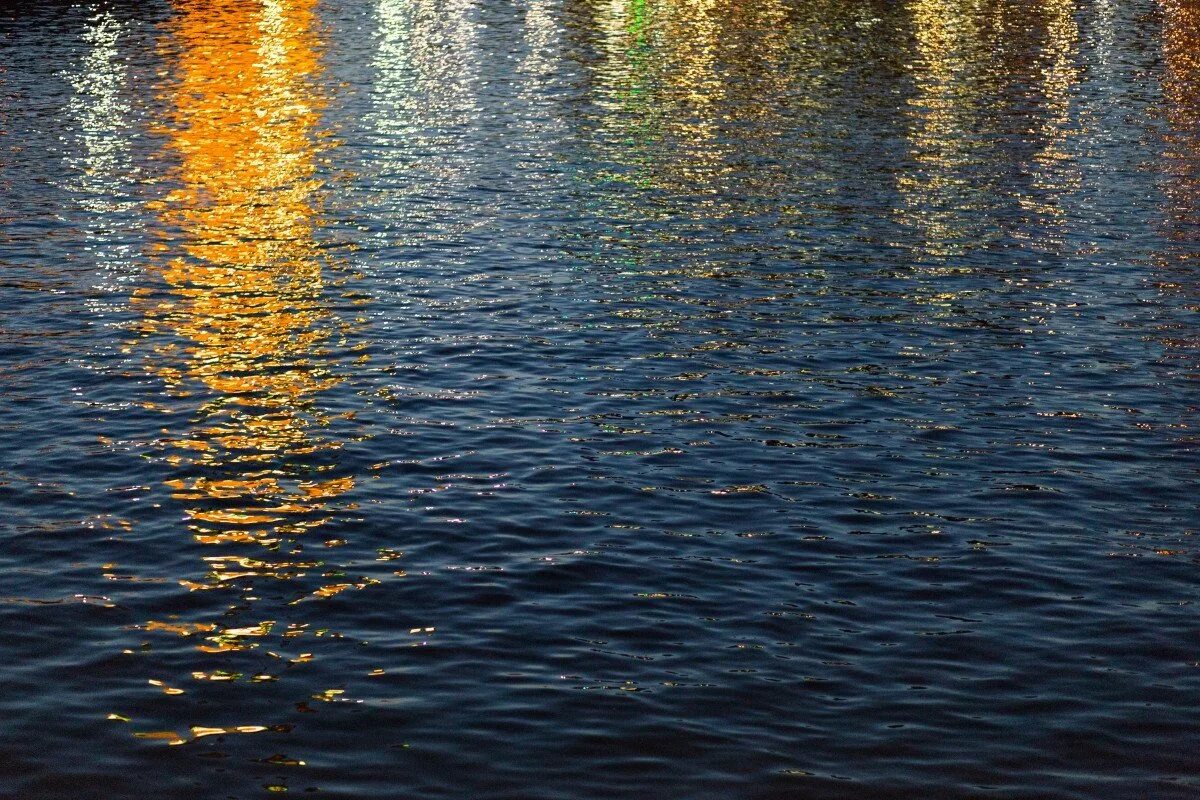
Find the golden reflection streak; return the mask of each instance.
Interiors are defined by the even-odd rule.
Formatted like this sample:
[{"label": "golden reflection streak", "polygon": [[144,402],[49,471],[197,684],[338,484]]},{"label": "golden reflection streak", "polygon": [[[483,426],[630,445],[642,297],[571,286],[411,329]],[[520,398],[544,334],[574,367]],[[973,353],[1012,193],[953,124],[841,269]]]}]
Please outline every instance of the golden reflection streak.
[{"label": "golden reflection streak", "polygon": [[[1009,174],[1030,174],[1028,187],[1017,192],[1015,200],[1036,227],[1031,233],[1018,229],[1017,235],[1034,235],[1044,247],[1058,244],[1044,237],[1064,221],[1063,198],[1080,185],[1081,175],[1068,145],[1075,124],[1072,118],[1072,95],[1080,79],[1078,60],[1080,34],[1076,18],[1076,0],[1040,0],[1024,3],[985,0],[910,0],[916,44],[912,70],[917,93],[910,101],[909,151],[916,168],[899,177],[901,221],[922,236],[922,253],[939,259],[960,256],[991,241],[1004,231],[994,218],[1007,202],[1000,186]],[[1034,154],[1020,158],[1002,146],[1004,127],[1028,116]],[[1039,34],[1038,53],[1028,56],[1021,38],[1030,31]],[[1023,96],[1036,94],[1039,102],[1035,111],[1022,111],[1015,103]]]},{"label": "golden reflection streak", "polygon": [[[594,103],[601,111],[593,143],[604,167],[594,177],[600,182],[625,184],[633,190],[623,193],[604,186],[599,194],[613,204],[612,211],[621,222],[616,231],[632,264],[641,265],[662,244],[674,245],[711,232],[689,230],[689,220],[745,217],[768,211],[785,216],[789,228],[802,228],[808,205],[785,201],[782,194],[803,182],[808,196],[820,196],[817,185],[829,180],[828,169],[816,158],[800,173],[780,153],[794,132],[797,106],[812,120],[828,105],[822,80],[808,77],[797,87],[794,76],[797,52],[828,60],[829,73],[841,52],[836,42],[821,41],[819,20],[807,29],[797,26],[787,0],[703,0],[601,0],[591,6],[594,27],[600,34],[601,59],[590,65]],[[665,273],[717,279],[728,271],[722,260],[690,259],[667,265]],[[809,260],[815,252],[805,249],[794,254],[797,260]]]},{"label": "golden reflection streak", "polygon": [[[642,266],[662,243],[673,247],[692,238],[713,235],[711,230],[696,231],[690,220],[752,219],[757,215],[779,215],[782,230],[801,231],[829,212],[836,179],[828,158],[840,147],[830,118],[831,100],[858,44],[834,32],[848,25],[872,24],[869,13],[829,0],[798,7],[783,0],[599,0],[590,6],[602,57],[590,65],[594,103],[601,112],[594,138],[597,159],[606,166],[596,173],[597,182],[626,184],[632,191],[620,192],[603,185],[599,194],[613,204],[612,212],[621,221],[615,231],[631,264]],[[725,259],[688,259],[657,267],[664,274],[720,279],[730,272]],[[819,249],[803,247],[791,252],[792,263],[816,261]]]},{"label": "golden reflection streak", "polygon": [[910,102],[912,120],[908,146],[917,170],[904,173],[897,183],[902,196],[901,219],[920,233],[928,256],[947,257],[965,253],[965,242],[978,234],[990,188],[968,173],[968,169],[987,157],[984,143],[978,133],[985,94],[984,77],[988,66],[985,42],[986,24],[983,0],[914,0],[909,4],[915,30],[917,63],[914,67],[916,94]]},{"label": "golden reflection streak", "polygon": [[[341,382],[330,353],[340,329],[324,301],[326,261],[314,236],[319,223],[317,165],[322,92],[314,0],[217,1],[178,0],[166,47],[175,55],[175,77],[166,99],[172,113],[166,133],[179,160],[178,187],[160,206],[165,236],[159,266],[167,294],[138,296],[154,369],[176,398],[206,397],[187,431],[168,432],[162,441],[181,474],[167,482],[175,498],[187,504],[188,525],[199,542],[223,547],[242,542],[273,548],[329,520],[335,500],[354,488],[353,476],[333,474],[339,442],[321,433],[334,419],[316,403],[320,395]],[[206,558],[209,570],[203,580],[182,582],[190,589],[252,589],[256,579],[294,580],[321,564],[223,555]],[[240,627],[203,628],[206,652],[249,649],[272,629],[273,620]]]},{"label": "golden reflection streak", "polygon": [[[604,60],[597,71],[600,107],[605,111],[601,133],[607,158],[631,170],[630,176],[614,176],[644,188],[658,188],[704,196],[703,204],[710,213],[725,202],[736,167],[732,162],[738,151],[738,141],[721,130],[735,121],[758,118],[772,110],[754,97],[733,94],[726,72],[750,72],[765,82],[778,73],[788,44],[784,37],[786,6],[781,0],[756,0],[747,4],[726,0],[614,0],[598,7],[594,20],[603,37]],[[747,41],[756,42],[757,48],[745,48]]]},{"label": "golden reflection streak", "polygon": [[1163,51],[1165,59],[1163,86],[1164,103],[1169,129],[1165,139],[1165,158],[1167,169],[1165,192],[1170,202],[1168,214],[1171,224],[1169,235],[1176,240],[1192,240],[1196,238],[1191,227],[1200,221],[1200,133],[1200,58],[1200,2],[1196,0],[1161,0],[1163,15]]},{"label": "golden reflection streak", "polygon": [[[1190,312],[1200,311],[1200,293],[1194,271],[1200,260],[1200,164],[1200,0],[1160,0],[1163,16],[1163,50],[1165,61],[1163,88],[1164,109],[1168,124],[1163,147],[1165,209],[1164,234],[1172,243],[1155,257],[1160,276],[1159,287],[1166,295],[1183,295],[1182,304]],[[1171,371],[1200,378],[1200,338],[1193,327],[1183,330],[1164,325],[1162,339]],[[1180,423],[1182,430],[1193,426],[1189,421]]]}]

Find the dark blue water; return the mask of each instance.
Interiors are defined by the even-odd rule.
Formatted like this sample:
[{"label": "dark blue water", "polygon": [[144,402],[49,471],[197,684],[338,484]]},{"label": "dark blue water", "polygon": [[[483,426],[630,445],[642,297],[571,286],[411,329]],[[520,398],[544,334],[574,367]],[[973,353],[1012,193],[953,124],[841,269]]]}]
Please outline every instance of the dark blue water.
[{"label": "dark blue water", "polygon": [[1200,488],[1200,3],[1195,0],[163,0],[133,4],[4,3],[0,19],[0,798],[257,798],[285,792],[333,798],[1081,798],[1195,798],[1200,791],[1200,629],[1196,617]]}]

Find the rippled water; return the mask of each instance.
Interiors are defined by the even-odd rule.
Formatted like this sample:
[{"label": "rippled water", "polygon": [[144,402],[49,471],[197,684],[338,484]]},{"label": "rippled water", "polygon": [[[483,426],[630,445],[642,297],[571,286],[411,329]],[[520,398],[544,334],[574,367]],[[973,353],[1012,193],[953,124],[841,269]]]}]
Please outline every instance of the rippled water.
[{"label": "rippled water", "polygon": [[160,0],[134,4],[4,3],[0,15],[0,796],[16,798],[254,798],[285,791],[348,798],[1194,798],[1200,790],[1200,641],[1197,620],[1200,320],[1200,0]]}]

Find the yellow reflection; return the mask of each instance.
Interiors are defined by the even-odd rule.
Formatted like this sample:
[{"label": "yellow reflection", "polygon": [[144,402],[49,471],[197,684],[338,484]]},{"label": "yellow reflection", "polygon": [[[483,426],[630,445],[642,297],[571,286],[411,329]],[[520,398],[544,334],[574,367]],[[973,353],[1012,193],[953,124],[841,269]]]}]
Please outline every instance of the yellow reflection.
[{"label": "yellow reflection", "polygon": [[981,130],[986,94],[990,54],[985,39],[987,31],[984,2],[980,0],[912,0],[910,6],[916,39],[915,96],[911,101],[910,153],[916,169],[899,177],[903,220],[921,233],[927,254],[940,257],[964,253],[967,243],[983,234],[988,200],[995,193],[971,168],[986,160],[987,141]]},{"label": "yellow reflection", "polygon": [[[1069,146],[1073,128],[1071,98],[1080,78],[1078,62],[1079,35],[1076,0],[1031,0],[1017,3],[1001,0],[909,0],[916,45],[912,70],[916,92],[909,104],[909,153],[915,168],[899,177],[901,221],[920,235],[922,253],[939,259],[962,255],[1003,235],[1007,223],[999,218],[1012,198],[1033,230],[1017,229],[1017,235],[1043,238],[1063,221],[1062,198],[1080,184],[1079,170]],[[1026,157],[1016,142],[1024,138],[1037,149]],[[1015,182],[1024,174],[1030,176],[1024,187]],[[1037,45],[1025,40],[1032,33]]]},{"label": "yellow reflection", "polygon": [[[1165,60],[1163,84],[1164,107],[1168,123],[1163,152],[1164,172],[1163,190],[1167,201],[1163,219],[1164,235],[1171,241],[1156,257],[1160,290],[1192,313],[1200,307],[1200,287],[1195,276],[1200,259],[1200,167],[1200,0],[1161,0],[1163,15],[1163,49]],[[1169,370],[1193,377],[1200,373],[1200,337],[1193,326],[1163,323],[1160,336]],[[1178,426],[1183,431],[1196,426],[1189,420]]]},{"label": "yellow reflection", "polygon": [[[1153,320],[1153,332],[1163,350],[1155,361],[1155,385],[1164,387],[1181,386],[1179,379],[1200,379],[1200,335],[1195,324],[1195,315],[1200,309],[1200,280],[1196,277],[1200,260],[1200,0],[1159,0],[1162,16],[1162,49],[1164,60],[1162,80],[1162,111],[1166,119],[1161,156],[1163,207],[1157,227],[1163,242],[1152,258],[1156,287],[1163,296],[1160,312]],[[1194,402],[1169,428],[1178,442],[1186,448],[1194,448],[1198,435]]]},{"label": "yellow reflection", "polygon": [[[268,618],[254,603],[267,595],[288,605],[326,599],[379,581],[325,568],[322,558],[302,558],[299,538],[345,509],[356,479],[341,471],[335,425],[353,415],[328,412],[324,399],[342,380],[334,349],[343,347],[345,330],[327,305],[329,263],[316,236],[321,223],[318,165],[324,147],[319,125],[323,102],[315,0],[178,0],[163,47],[174,70],[163,101],[170,110],[164,132],[176,160],[175,189],[159,206],[162,239],[156,260],[162,292],[142,291],[133,302],[143,312],[142,345],[172,399],[160,406],[165,424],[159,441],[176,473],[165,482],[184,509],[194,539],[213,548],[198,579],[179,581],[188,591],[238,591],[238,605],[212,620],[158,619],[138,626],[159,635],[190,637],[206,659],[238,657],[250,650],[285,667],[313,661],[311,652],[287,657],[287,641],[304,635],[309,624]],[[258,683],[276,680],[275,670],[208,669],[191,673],[191,680]],[[268,730],[259,724],[217,728],[193,727],[191,740],[221,733],[250,733]],[[155,677],[163,693],[172,697],[190,692]],[[178,745],[188,740],[171,732],[143,734]],[[187,422],[174,423],[183,408],[191,412]],[[322,550],[345,542],[330,538]]]},{"label": "yellow reflection", "polygon": [[171,290],[168,298],[145,307],[146,332],[173,335],[154,351],[157,370],[175,394],[185,396],[197,391],[209,398],[192,428],[168,437],[175,450],[171,460],[191,474],[172,483],[176,498],[187,503],[191,528],[203,542],[263,540],[266,544],[321,524],[330,501],[352,488],[354,479],[321,477],[334,465],[319,455],[339,446],[320,432],[330,421],[314,400],[339,382],[327,353],[338,328],[323,300],[325,264],[313,235],[317,224],[317,126],[322,97],[315,79],[319,71],[313,0],[221,3],[179,0],[172,28],[177,77],[168,99],[173,112],[167,135],[179,160],[178,187],[163,204],[163,223],[178,239],[166,243],[161,275]]},{"label": "yellow reflection", "polygon": [[[746,145],[764,149],[752,139],[772,130],[766,125],[737,125],[781,111],[777,103],[764,102],[758,92],[776,97],[766,85],[785,76],[787,4],[779,0],[614,0],[597,6],[595,22],[603,37],[603,62],[596,69],[597,103],[603,111],[600,140],[606,159],[624,168],[623,174],[610,176],[641,187],[686,192],[701,196],[706,213],[718,213],[738,187],[730,185]],[[750,83],[758,83],[756,92],[737,92],[730,85],[734,75],[744,91]]]},{"label": "yellow reflection", "polygon": [[1167,178],[1164,189],[1169,201],[1168,215],[1170,222],[1169,236],[1177,240],[1196,240],[1193,225],[1200,221],[1200,2],[1196,0],[1161,0],[1163,15],[1163,49],[1165,60],[1163,91],[1169,130],[1166,136],[1164,159],[1166,163]]}]

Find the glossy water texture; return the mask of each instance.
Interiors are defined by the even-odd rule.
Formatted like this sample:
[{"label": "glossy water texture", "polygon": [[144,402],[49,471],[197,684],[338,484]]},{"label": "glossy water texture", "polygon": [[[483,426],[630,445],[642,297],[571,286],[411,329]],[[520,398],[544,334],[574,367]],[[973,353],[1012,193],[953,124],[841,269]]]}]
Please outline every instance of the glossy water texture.
[{"label": "glossy water texture", "polygon": [[0,4],[0,798],[258,798],[284,792],[335,798],[761,798],[1193,798],[1200,795],[1200,541],[1200,0],[155,0],[133,4]]}]

